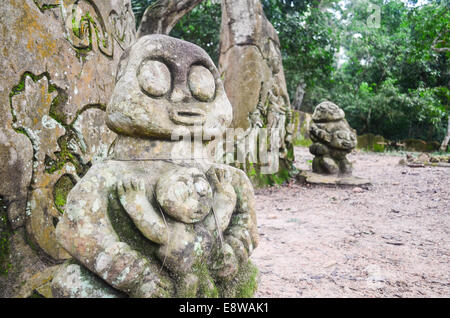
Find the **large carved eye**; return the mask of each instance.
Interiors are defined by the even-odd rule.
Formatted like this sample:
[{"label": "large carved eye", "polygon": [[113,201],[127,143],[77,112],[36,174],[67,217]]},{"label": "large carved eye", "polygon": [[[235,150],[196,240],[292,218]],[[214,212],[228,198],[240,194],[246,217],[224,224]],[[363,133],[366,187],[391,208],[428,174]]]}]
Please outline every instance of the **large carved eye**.
[{"label": "large carved eye", "polygon": [[146,61],[142,63],[142,64],[138,72],[138,81],[142,89],[149,94],[153,96],[158,97],[165,95],[170,89],[171,85],[171,76],[170,72],[168,68],[164,63],[157,61]]},{"label": "large carved eye", "polygon": [[210,100],[214,97],[215,91],[215,80],[211,72],[206,68],[202,66],[196,66],[192,67],[190,71],[188,82],[189,82],[189,86],[193,96],[197,99],[201,101],[206,101]]}]

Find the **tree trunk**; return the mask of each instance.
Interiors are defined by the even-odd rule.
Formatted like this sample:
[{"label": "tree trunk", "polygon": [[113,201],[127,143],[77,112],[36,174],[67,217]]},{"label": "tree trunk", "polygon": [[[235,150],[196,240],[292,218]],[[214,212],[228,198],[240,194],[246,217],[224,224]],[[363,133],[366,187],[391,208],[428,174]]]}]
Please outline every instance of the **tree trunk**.
[{"label": "tree trunk", "polygon": [[137,37],[139,38],[145,35],[152,34],[164,34],[168,35],[172,29],[181,18],[188,13],[203,0],[157,0],[147,8],[144,14],[138,30]]},{"label": "tree trunk", "polygon": [[448,121],[447,132],[446,136],[443,141],[440,148],[440,151],[445,152],[447,149],[450,139],[450,113],[448,116]]},{"label": "tree trunk", "polygon": [[296,110],[300,110],[303,100],[305,92],[306,86],[306,84],[302,81],[301,80],[297,87],[296,93],[293,101],[292,108]]}]

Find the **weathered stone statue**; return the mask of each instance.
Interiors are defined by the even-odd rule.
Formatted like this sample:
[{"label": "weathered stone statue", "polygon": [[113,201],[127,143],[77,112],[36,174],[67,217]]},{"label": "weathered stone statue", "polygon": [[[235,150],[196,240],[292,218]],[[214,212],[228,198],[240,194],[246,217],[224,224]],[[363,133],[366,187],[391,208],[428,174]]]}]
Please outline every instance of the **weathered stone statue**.
[{"label": "weathered stone statue", "polygon": [[[265,15],[260,0],[223,0],[222,5],[222,23],[221,27],[219,68],[224,80],[225,89],[233,107],[233,118],[232,127],[244,131],[242,139],[236,142],[239,149],[246,139],[248,143],[244,157],[237,165],[249,174],[254,185],[261,186],[286,181],[293,168],[293,152],[292,135],[294,131],[294,123],[292,119],[292,111],[286,85],[279,40],[277,32]],[[267,137],[257,133],[263,130],[258,128],[267,129]],[[260,142],[267,139],[267,143]]]},{"label": "weathered stone statue", "polygon": [[[202,128],[201,148],[205,149],[211,136],[220,136],[232,121],[232,110],[216,68],[205,51],[193,44],[163,35],[149,35],[141,38],[124,53],[119,64],[113,96],[107,108],[107,126],[119,135],[112,147],[111,156],[105,161],[94,164],[69,194],[65,214],[56,229],[57,240],[81,265],[71,264],[61,269],[54,279],[52,288],[55,294],[64,297],[114,297],[118,295],[137,297],[175,297],[250,296],[254,291],[256,270],[249,260],[249,256],[258,243],[253,188],[245,173],[232,167],[213,163],[190,154],[192,145],[189,139],[173,140],[180,130],[191,136],[197,135],[196,129]],[[92,273],[89,279],[81,273],[87,269]],[[109,285],[101,287],[102,280]],[[66,276],[76,277],[69,281]]]},{"label": "weathered stone statue", "polygon": [[356,146],[357,141],[355,131],[351,128],[346,120],[344,111],[334,104],[327,101],[318,105],[315,110],[312,117],[312,123],[310,129],[310,137],[314,143],[310,147],[310,151],[315,157],[313,161],[313,172],[321,174],[351,174],[352,170],[352,166],[346,157]]}]

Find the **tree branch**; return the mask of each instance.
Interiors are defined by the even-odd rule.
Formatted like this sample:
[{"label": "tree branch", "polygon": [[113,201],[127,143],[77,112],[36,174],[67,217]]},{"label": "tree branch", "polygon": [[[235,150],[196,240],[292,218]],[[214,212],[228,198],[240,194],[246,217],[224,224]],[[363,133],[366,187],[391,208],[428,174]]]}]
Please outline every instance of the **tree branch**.
[{"label": "tree branch", "polygon": [[148,34],[169,34],[172,29],[181,18],[188,13],[203,0],[158,0],[149,6],[144,13],[143,17],[138,30],[137,37],[139,38]]},{"label": "tree branch", "polygon": [[439,34],[434,40],[430,48],[436,52],[442,53],[443,52],[450,52],[450,47],[440,47],[442,48],[435,47],[438,45],[445,42],[444,40],[440,40],[441,36],[445,35],[448,31],[448,29],[443,29]]}]

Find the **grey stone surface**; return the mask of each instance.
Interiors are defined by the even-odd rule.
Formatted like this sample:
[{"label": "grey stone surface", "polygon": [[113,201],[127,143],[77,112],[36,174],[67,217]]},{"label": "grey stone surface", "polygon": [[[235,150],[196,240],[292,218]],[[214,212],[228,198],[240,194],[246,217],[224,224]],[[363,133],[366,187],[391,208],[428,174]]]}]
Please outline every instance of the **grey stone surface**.
[{"label": "grey stone surface", "polygon": [[90,271],[80,265],[73,262],[67,262],[59,267],[51,283],[51,293],[53,298],[122,298],[125,296],[112,288],[104,282],[95,277]]},{"label": "grey stone surface", "polygon": [[[135,23],[129,0],[98,1],[76,0],[6,0],[0,2],[0,49],[2,53],[0,81],[0,179],[0,194],[8,204],[8,220],[13,229],[26,228],[28,241],[35,247],[34,251],[44,259],[61,260],[70,256],[57,244],[54,235],[54,228],[64,208],[65,197],[59,194],[68,189],[54,189],[60,179],[68,175],[75,182],[88,168],[91,162],[103,156],[114,135],[108,131],[104,136],[105,121],[104,110],[112,92],[117,64],[124,49],[135,40]],[[5,296],[12,296],[17,286],[10,285],[23,274],[11,270],[8,275],[0,277],[0,286],[4,282],[10,287]],[[35,269],[24,267],[20,270],[32,273]],[[18,250],[11,249],[10,253],[21,254]]]}]

